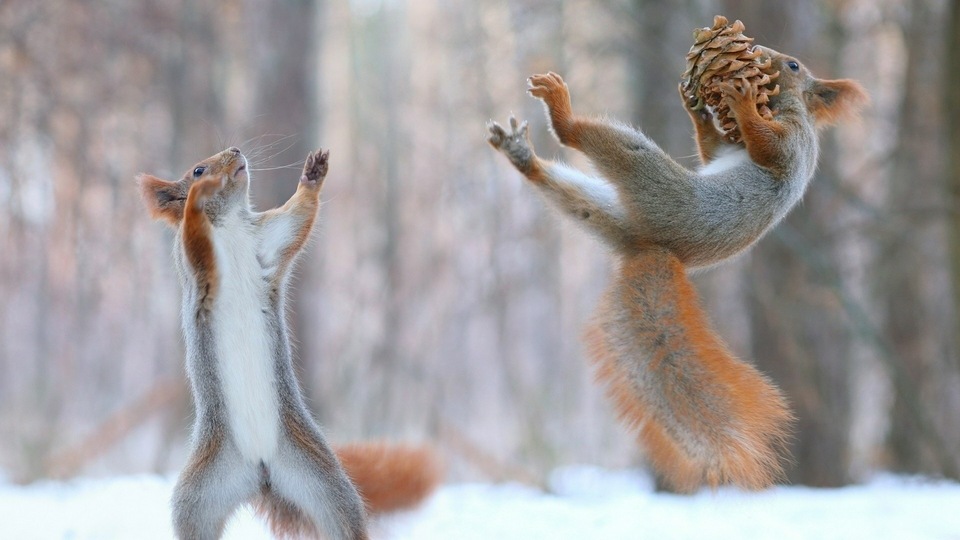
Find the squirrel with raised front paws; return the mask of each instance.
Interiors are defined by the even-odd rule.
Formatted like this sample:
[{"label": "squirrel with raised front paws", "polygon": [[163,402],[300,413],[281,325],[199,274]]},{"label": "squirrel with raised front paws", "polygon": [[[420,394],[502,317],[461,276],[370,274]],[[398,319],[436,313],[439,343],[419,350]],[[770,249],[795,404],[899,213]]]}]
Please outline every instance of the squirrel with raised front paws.
[{"label": "squirrel with raised front paws", "polygon": [[286,321],[286,296],[292,267],[308,240],[320,206],[319,197],[328,168],[328,152],[317,151],[308,155],[294,195],[282,207],[257,213],[249,201],[250,175],[245,157],[238,148],[229,148],[196,164],[177,182],[143,174],[138,177],[143,199],[151,215],[176,229],[174,256],[183,291],[181,318],[195,408],[192,453],[175,486],[172,507],[175,534],[182,539],[219,539],[227,519],[241,503],[254,502],[278,536],[317,536],[340,540],[368,539],[367,515],[415,506],[431,493],[440,480],[439,462],[431,448],[379,443],[363,443],[331,448],[307,407],[294,372],[290,333]]},{"label": "squirrel with raised front paws", "polygon": [[638,438],[657,473],[676,490],[689,491],[704,483],[714,486],[729,482],[752,490],[766,487],[782,476],[781,458],[793,417],[781,392],[760,371],[734,356],[710,326],[686,271],[715,264],[745,251],[782,219],[801,198],[816,169],[818,154],[818,130],[856,113],[868,98],[860,85],[851,80],[816,79],[797,59],[766,48],[759,49],[779,72],[779,95],[770,98],[771,120],[759,115],[753,88],[725,83],[719,89],[742,134],[742,143],[723,136],[709,110],[695,110],[687,96],[681,95],[695,128],[702,167],[693,171],[678,164],[643,133],[623,123],[574,115],[566,83],[555,72],[529,77],[529,93],[543,101],[552,130],[563,145],[582,151],[598,170],[594,177],[563,164],[538,158],[530,142],[526,125],[511,117],[509,130],[492,121],[489,125],[489,143],[504,154],[552,205],[578,222],[612,249],[618,262],[615,276],[585,337],[599,381],[604,382],[620,416]]}]

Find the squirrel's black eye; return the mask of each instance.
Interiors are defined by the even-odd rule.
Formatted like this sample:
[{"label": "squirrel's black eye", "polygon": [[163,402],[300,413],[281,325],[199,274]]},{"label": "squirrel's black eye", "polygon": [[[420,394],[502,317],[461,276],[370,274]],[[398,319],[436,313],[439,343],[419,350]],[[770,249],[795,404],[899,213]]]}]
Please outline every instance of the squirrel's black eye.
[{"label": "squirrel's black eye", "polygon": [[207,167],[201,166],[200,167],[196,167],[193,172],[194,179],[195,178],[199,178],[204,172],[206,168]]},{"label": "squirrel's black eye", "polygon": [[799,71],[799,63],[795,61],[791,61],[787,62],[787,65],[792,71],[797,72]]}]

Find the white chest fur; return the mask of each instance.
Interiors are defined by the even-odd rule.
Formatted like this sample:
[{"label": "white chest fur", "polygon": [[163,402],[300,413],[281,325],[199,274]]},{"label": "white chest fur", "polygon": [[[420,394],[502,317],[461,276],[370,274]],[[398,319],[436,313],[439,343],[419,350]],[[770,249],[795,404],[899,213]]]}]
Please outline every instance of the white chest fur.
[{"label": "white chest fur", "polygon": [[750,161],[749,154],[745,148],[729,146],[720,148],[720,155],[699,169],[699,173],[704,176],[722,173],[739,166]]},{"label": "white chest fur", "polygon": [[232,215],[223,226],[215,228],[214,241],[220,284],[211,319],[217,345],[218,368],[232,436],[242,455],[253,461],[269,460],[277,450],[280,427],[275,369],[264,309],[267,304],[267,292],[257,257],[258,239],[253,227]]}]

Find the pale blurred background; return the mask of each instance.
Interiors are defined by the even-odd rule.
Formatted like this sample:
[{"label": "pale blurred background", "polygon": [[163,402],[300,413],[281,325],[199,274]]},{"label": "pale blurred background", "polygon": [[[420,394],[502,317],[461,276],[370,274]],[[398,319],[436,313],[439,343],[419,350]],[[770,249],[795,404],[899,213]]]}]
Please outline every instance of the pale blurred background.
[{"label": "pale blurred background", "polygon": [[690,125],[675,91],[695,27],[708,26],[717,12],[742,21],[757,42],[800,57],[817,75],[858,78],[873,96],[861,122],[825,133],[820,170],[803,204],[750,254],[695,278],[718,329],[739,355],[754,361],[784,388],[799,416],[789,480],[823,487],[857,482],[878,469],[960,477],[960,301],[960,9],[946,0],[722,1],[535,0],[59,1],[3,0],[0,7],[0,469],[12,481],[178,470],[184,460],[191,412],[178,319],[180,291],[171,259],[172,233],[146,216],[134,183],[138,171],[177,178],[195,162],[230,145],[239,145],[255,164],[253,196],[260,209],[279,205],[294,191],[303,157],[315,147],[332,149],[320,227],[301,265],[291,305],[302,380],[317,416],[334,442],[376,437],[433,442],[445,453],[451,479],[515,480],[539,485],[552,468],[578,462],[625,468],[643,461],[592,378],[578,337],[608,276],[609,260],[594,240],[549,210],[511,166],[485,143],[485,122],[515,114],[530,121],[538,150],[586,166],[581,157],[561,150],[547,132],[540,105],[525,95],[525,77],[548,69],[562,73],[570,84],[576,111],[633,121],[685,164],[695,164]]}]

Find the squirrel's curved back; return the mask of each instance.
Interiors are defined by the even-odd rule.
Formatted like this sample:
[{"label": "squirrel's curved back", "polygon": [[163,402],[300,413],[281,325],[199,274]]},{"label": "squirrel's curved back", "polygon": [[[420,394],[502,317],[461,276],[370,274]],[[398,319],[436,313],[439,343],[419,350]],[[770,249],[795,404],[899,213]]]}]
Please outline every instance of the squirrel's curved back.
[{"label": "squirrel's curved back", "polygon": [[712,330],[682,263],[665,248],[653,247],[620,259],[620,269],[599,307],[593,324],[587,330],[586,341],[599,380],[604,383],[621,417],[639,438],[652,465],[667,483],[680,491],[690,491],[704,483],[714,486],[729,482],[751,490],[769,486],[782,476],[781,460],[793,417],[781,392],[758,370],[733,356],[718,335]]}]

